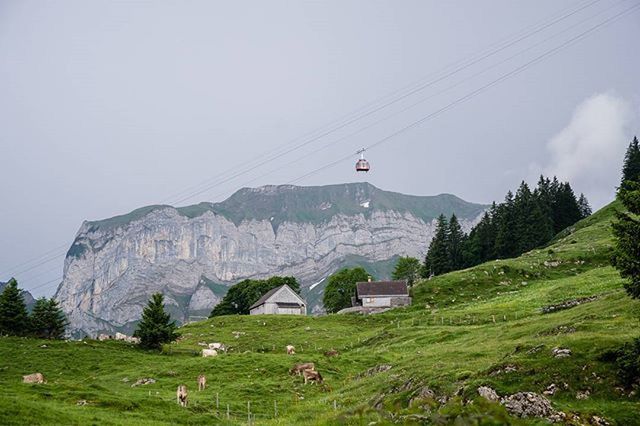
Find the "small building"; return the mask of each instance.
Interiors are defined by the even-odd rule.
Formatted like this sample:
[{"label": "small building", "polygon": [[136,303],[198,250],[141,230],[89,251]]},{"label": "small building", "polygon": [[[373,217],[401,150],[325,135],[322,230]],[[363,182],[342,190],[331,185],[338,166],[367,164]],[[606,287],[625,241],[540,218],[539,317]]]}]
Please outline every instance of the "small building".
[{"label": "small building", "polygon": [[365,308],[388,308],[411,305],[411,299],[406,280],[401,281],[378,281],[358,282],[356,285],[356,304]]},{"label": "small building", "polygon": [[270,314],[289,315],[306,315],[306,302],[295,292],[287,285],[283,285],[269,291],[250,307],[250,315]]}]

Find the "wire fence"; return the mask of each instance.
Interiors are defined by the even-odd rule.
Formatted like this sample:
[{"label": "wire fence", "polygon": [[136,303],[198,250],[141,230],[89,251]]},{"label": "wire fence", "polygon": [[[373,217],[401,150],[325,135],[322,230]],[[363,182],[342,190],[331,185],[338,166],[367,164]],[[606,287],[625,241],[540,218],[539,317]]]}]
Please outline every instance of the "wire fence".
[{"label": "wire fence", "polygon": [[[236,399],[229,402],[218,392],[213,394],[209,403],[205,403],[200,399],[188,402],[184,410],[190,410],[202,413],[208,412],[221,421],[226,420],[230,422],[252,425],[258,420],[273,420],[285,416],[294,407],[299,403],[303,401],[303,398],[296,394],[292,394],[292,400],[288,402],[284,400],[260,401],[258,402],[249,400],[240,402]],[[180,404],[177,397],[169,397],[164,393],[149,391],[149,397],[168,403]],[[333,411],[337,411],[339,407],[337,400],[324,398],[322,402],[328,405]]]}]

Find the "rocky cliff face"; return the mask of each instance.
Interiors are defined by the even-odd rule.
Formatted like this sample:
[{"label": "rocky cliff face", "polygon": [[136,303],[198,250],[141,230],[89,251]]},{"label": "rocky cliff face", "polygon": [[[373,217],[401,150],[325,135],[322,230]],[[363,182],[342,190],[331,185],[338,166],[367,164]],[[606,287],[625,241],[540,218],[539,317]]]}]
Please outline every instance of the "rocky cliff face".
[{"label": "rocky cliff face", "polygon": [[226,286],[246,278],[262,278],[274,275],[294,275],[304,287],[316,283],[333,272],[346,257],[356,255],[370,262],[384,261],[398,255],[422,256],[434,232],[434,218],[441,213],[448,215],[455,212],[468,229],[485,207],[465,202],[453,196],[417,197],[382,191],[368,184],[346,184],[321,187],[272,186],[241,190],[222,203],[203,203],[190,207],[152,206],[143,208],[126,215],[100,221],[83,223],[65,259],[64,276],[55,296],[69,317],[71,333],[93,335],[98,332],[131,331],[151,294],[161,291],[166,297],[166,303],[174,318],[182,322],[195,315],[206,316],[224,293]]}]

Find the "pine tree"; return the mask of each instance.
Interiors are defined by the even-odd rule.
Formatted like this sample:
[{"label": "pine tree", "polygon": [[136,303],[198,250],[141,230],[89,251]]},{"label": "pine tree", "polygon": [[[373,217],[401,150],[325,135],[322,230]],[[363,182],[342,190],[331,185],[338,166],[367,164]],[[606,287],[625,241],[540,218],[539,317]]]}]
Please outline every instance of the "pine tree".
[{"label": "pine tree", "polygon": [[447,240],[447,247],[449,270],[457,270],[462,268],[463,266],[464,257],[463,250],[466,238],[464,233],[455,214],[452,215],[449,221]]},{"label": "pine tree", "polygon": [[16,279],[10,279],[0,297],[0,334],[22,336],[27,334],[29,330],[29,320],[23,296],[18,288]]},{"label": "pine tree", "polygon": [[592,210],[586,197],[582,192],[578,200],[578,204],[580,212],[582,218],[586,218],[592,214]]},{"label": "pine tree", "polygon": [[637,137],[634,137],[627,150],[625,156],[622,172],[621,187],[624,185],[625,181],[629,181],[636,182],[640,181],[640,148],[639,143]]},{"label": "pine tree", "polygon": [[179,335],[176,331],[176,326],[175,321],[171,321],[170,315],[164,311],[163,296],[161,293],[155,293],[152,297],[147,306],[143,311],[142,318],[133,336],[141,338],[140,346],[149,349],[161,349],[163,343],[168,343],[175,340]]},{"label": "pine tree", "polygon": [[68,323],[62,310],[53,298],[47,299],[43,297],[37,300],[33,308],[30,318],[31,333],[36,337],[47,339],[61,339],[64,335],[66,326]]},{"label": "pine tree", "polygon": [[616,214],[618,220],[613,223],[613,231],[616,238],[616,249],[612,261],[613,265],[619,270],[621,276],[628,280],[625,284],[625,288],[629,295],[634,298],[640,298],[640,216],[640,181],[625,180],[623,186],[619,189],[618,197],[628,211],[620,212]]},{"label": "pine tree", "polygon": [[573,190],[568,182],[559,183],[555,194],[554,205],[554,233],[557,233],[570,226],[582,218],[580,208],[576,197]]},{"label": "pine tree", "polygon": [[495,256],[499,258],[507,258],[515,256],[517,252],[516,245],[516,225],[515,209],[513,193],[509,190],[503,203],[497,206],[495,218],[496,228]]},{"label": "pine tree", "polygon": [[438,217],[435,234],[431,242],[425,259],[423,273],[425,276],[438,275],[451,271],[450,267],[448,247],[448,225],[446,217],[442,214]]}]

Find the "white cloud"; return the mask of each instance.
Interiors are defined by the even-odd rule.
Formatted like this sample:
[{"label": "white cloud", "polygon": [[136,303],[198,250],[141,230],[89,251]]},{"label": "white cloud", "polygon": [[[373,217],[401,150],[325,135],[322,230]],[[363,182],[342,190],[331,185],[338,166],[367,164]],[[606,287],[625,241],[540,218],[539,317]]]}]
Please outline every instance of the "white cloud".
[{"label": "white cloud", "polygon": [[585,192],[595,210],[614,199],[615,188],[619,182],[621,168],[625,150],[631,140],[632,134],[629,129],[633,116],[631,105],[622,98],[610,93],[601,93],[593,96],[585,100],[576,108],[568,125],[548,142],[547,148],[550,153],[550,161],[544,171],[545,176],[558,176],[559,179],[569,181],[576,192]]}]

